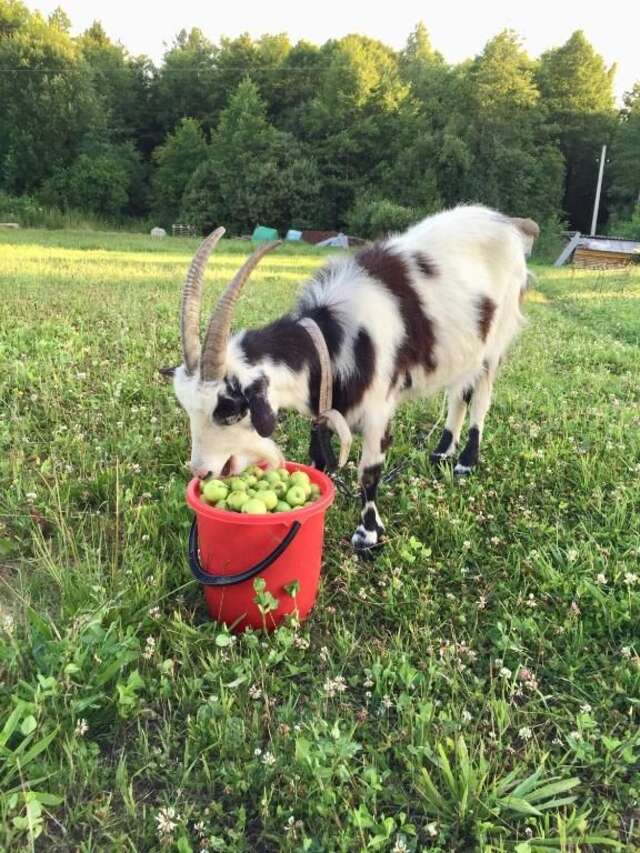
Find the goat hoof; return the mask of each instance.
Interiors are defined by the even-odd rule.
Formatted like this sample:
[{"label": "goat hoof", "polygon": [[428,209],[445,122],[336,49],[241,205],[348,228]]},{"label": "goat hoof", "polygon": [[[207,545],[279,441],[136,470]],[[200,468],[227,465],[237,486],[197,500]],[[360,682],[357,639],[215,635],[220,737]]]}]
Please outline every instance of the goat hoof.
[{"label": "goat hoof", "polygon": [[452,460],[451,454],[432,452],[430,455],[430,462],[435,465],[450,464]]},{"label": "goat hoof", "polygon": [[375,557],[375,553],[381,549],[383,543],[380,541],[384,528],[380,527],[374,530],[368,530],[361,525],[359,525],[351,540],[352,546],[357,557],[365,561],[372,561]]},{"label": "goat hoof", "polygon": [[456,463],[454,470],[454,474],[457,476],[463,477],[467,476],[472,473],[474,467]]}]

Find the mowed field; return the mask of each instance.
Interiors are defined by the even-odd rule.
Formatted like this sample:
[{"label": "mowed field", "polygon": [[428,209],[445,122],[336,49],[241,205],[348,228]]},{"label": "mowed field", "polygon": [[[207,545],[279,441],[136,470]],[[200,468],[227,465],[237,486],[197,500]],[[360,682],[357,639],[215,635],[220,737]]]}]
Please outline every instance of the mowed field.
[{"label": "mowed field", "polygon": [[[398,414],[388,466],[405,463],[405,470],[381,490],[380,511],[387,522],[388,542],[373,564],[354,560],[348,543],[358,518],[358,502],[340,494],[328,516],[323,576],[318,605],[306,624],[235,638],[207,619],[200,587],[191,580],[185,557],[191,515],[184,502],[189,423],[155,369],[179,361],[178,314],[181,284],[196,241],[100,233],[26,231],[0,235],[0,849],[63,851],[500,851],[640,849],[640,270],[600,273],[542,268],[523,308],[529,320],[498,380],[479,471],[463,481],[427,462],[443,418],[442,399],[411,405]],[[286,247],[265,259],[248,285],[237,312],[237,324],[261,324],[284,310],[325,255],[303,247]],[[247,243],[223,242],[209,265],[207,307],[241,262]],[[289,459],[306,461],[309,425],[293,414],[282,417],[277,433]],[[355,491],[355,452],[343,482]]]}]

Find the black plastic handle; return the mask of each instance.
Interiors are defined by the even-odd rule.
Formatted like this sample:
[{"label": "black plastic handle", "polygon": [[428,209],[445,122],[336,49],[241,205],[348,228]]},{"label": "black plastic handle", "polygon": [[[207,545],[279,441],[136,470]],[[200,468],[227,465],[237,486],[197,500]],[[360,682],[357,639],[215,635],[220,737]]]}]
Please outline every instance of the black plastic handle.
[{"label": "black plastic handle", "polygon": [[194,517],[189,536],[189,544],[188,557],[191,570],[195,578],[205,586],[222,587],[234,585],[250,579],[268,568],[289,546],[299,532],[301,525],[298,521],[294,521],[283,539],[270,554],[258,563],[242,572],[231,575],[215,575],[204,571],[199,560],[198,551],[197,521]]}]

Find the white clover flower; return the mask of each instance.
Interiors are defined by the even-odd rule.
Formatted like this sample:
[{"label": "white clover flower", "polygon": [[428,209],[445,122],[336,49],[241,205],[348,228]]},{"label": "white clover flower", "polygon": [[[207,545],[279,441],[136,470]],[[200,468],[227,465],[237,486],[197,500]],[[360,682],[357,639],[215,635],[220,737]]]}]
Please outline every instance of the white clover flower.
[{"label": "white clover flower", "polygon": [[530,740],[533,734],[532,729],[528,726],[524,726],[519,729],[518,734],[520,738],[524,741]]},{"label": "white clover flower", "polygon": [[504,666],[502,666],[499,672],[499,676],[502,678],[506,680],[511,679],[512,675],[512,671],[508,668]]},{"label": "white clover flower", "polygon": [[272,753],[267,751],[262,757],[262,762],[267,766],[273,766],[276,762],[276,758]]},{"label": "white clover flower", "polygon": [[177,817],[175,809],[171,806],[166,808],[161,808],[156,816],[158,833],[161,838],[172,835],[177,826]]},{"label": "white clover flower", "polygon": [[470,712],[466,709],[462,711],[461,715],[461,719],[464,724],[468,723],[472,720],[472,716]]},{"label": "white clover flower", "polygon": [[438,832],[438,826],[436,822],[432,822],[426,825],[425,829],[428,835],[433,838],[437,836]]},{"label": "white clover flower", "polygon": [[580,713],[587,715],[591,713],[592,711],[592,707],[589,703],[585,703],[581,706],[580,711]]},{"label": "white clover flower", "polygon": [[599,573],[596,578],[596,582],[601,585],[606,585],[608,581],[607,580],[606,575],[603,573]]},{"label": "white clover flower", "polygon": [[623,646],[620,651],[621,655],[625,658],[630,658],[632,653],[631,648],[628,646]]},{"label": "white clover flower", "polygon": [[396,838],[394,846],[392,849],[392,853],[407,853],[408,849],[409,849],[403,837],[399,835]]},{"label": "white clover flower", "polygon": [[393,702],[387,694],[386,693],[383,697],[383,698],[381,703],[384,708],[389,709],[393,706]]},{"label": "white clover flower", "polygon": [[75,728],[74,733],[76,737],[82,737],[89,731],[89,726],[85,718],[81,718],[77,723]]},{"label": "white clover flower", "polygon": [[154,637],[148,636],[146,639],[145,649],[143,653],[143,659],[150,660],[153,656],[156,649],[156,642]]},{"label": "white clover flower", "polygon": [[251,685],[248,691],[248,693],[251,699],[256,700],[260,699],[262,696],[262,690],[256,685]]}]

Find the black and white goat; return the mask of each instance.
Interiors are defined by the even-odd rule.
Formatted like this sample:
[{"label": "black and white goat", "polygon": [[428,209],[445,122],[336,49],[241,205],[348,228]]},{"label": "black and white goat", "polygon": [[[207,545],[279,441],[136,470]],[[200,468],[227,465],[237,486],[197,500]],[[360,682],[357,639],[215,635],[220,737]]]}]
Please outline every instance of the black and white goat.
[{"label": "black and white goat", "polygon": [[[332,260],[307,283],[295,309],[266,326],[230,335],[233,307],[243,285],[258,261],[273,245],[265,245],[250,257],[222,296],[211,317],[201,348],[199,329],[201,293],[206,260],[225,230],[220,228],[203,242],[193,261],[184,287],[181,318],[183,365],[161,371],[173,379],[176,396],[190,418],[192,447],[191,470],[201,478],[239,472],[258,459],[277,465],[283,456],[271,438],[279,409],[290,408],[308,416],[317,416],[322,372],[318,346],[300,320],[310,317],[321,330],[329,353],[334,407],[363,438],[359,472],[363,503],[360,523],[351,541],[357,550],[373,547],[384,530],[375,502],[385,454],[390,442],[390,422],[398,405],[411,398],[428,396],[446,388],[448,403],[447,423],[431,459],[442,460],[455,455],[466,412],[470,405],[470,427],[467,442],[456,463],[455,472],[466,475],[477,464],[481,437],[498,365],[521,325],[520,302],[528,277],[525,257],[539,231],[532,220],[513,219],[481,206],[463,206],[426,218],[402,234],[392,236],[357,253]],[[326,462],[317,442],[311,446],[315,464],[322,467]]]}]

